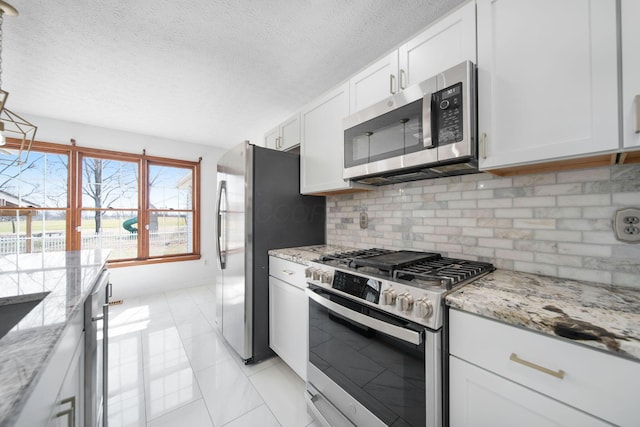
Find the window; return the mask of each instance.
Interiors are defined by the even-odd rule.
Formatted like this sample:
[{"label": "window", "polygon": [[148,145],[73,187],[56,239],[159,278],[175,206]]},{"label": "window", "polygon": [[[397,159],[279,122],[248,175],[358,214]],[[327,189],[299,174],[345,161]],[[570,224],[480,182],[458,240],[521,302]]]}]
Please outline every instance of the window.
[{"label": "window", "polygon": [[0,151],[0,254],[105,248],[111,250],[110,263],[125,265],[199,258],[199,163],[62,145],[36,142],[26,161],[19,161],[16,141],[10,139],[4,149]]}]

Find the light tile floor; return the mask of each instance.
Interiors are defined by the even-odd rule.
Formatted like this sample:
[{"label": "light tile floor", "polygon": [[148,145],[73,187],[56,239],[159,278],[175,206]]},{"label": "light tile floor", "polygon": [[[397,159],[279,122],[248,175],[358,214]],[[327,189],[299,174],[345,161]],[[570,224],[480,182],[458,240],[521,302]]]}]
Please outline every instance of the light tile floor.
[{"label": "light tile floor", "polygon": [[304,396],[304,383],[289,367],[276,357],[255,365],[245,365],[214,329],[215,313],[213,288],[203,286],[160,294],[126,299],[124,304],[110,308],[109,343],[109,422],[111,427],[130,426],[165,427],[171,426],[190,427],[260,427],[293,427],[316,426],[306,411]]}]

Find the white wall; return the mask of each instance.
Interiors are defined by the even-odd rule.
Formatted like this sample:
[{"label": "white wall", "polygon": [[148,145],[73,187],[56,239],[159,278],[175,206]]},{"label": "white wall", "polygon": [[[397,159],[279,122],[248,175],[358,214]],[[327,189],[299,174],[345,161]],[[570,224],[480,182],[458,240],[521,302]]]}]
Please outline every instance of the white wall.
[{"label": "white wall", "polygon": [[[216,182],[216,166],[218,158],[225,150],[208,146],[163,139],[145,135],[136,134],[24,114],[25,118],[38,126],[36,140],[70,145],[70,139],[75,139],[78,146],[96,148],[140,154],[144,148],[147,155],[194,161],[202,157],[201,172],[201,260],[176,262],[130,267],[112,268],[111,273],[115,299],[205,284],[213,285],[216,271],[215,234],[214,225]],[[238,144],[243,140],[239,137]]]}]

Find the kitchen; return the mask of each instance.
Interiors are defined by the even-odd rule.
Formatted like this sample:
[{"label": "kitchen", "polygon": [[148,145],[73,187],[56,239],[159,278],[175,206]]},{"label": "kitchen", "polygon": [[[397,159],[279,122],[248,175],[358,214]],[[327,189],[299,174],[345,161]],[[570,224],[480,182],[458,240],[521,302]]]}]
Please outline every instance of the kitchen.
[{"label": "kitchen", "polygon": [[[501,177],[483,174],[429,180],[378,188],[371,191],[327,196],[327,243],[358,248],[379,247],[441,252],[456,258],[477,258],[493,263],[498,269],[513,270],[626,287],[637,287],[637,249],[634,245],[618,242],[611,231],[612,216],[618,208],[638,206],[638,166],[622,164],[622,157],[633,158],[633,148],[618,150],[617,131],[604,141],[614,146],[619,164],[572,170],[533,168],[529,174]],[[57,120],[37,117],[39,139],[66,144],[72,136],[82,145],[138,152],[153,147],[153,155],[175,157],[175,142]],[[114,297],[131,301],[136,297],[154,292],[171,292],[178,286],[167,278],[178,276],[173,262],[125,268],[110,268],[113,283],[136,283],[136,288],[114,286]],[[320,155],[309,142],[322,136],[302,133],[302,192],[311,193],[342,191],[355,184],[344,183],[341,176],[342,165],[334,159],[314,171],[304,160]],[[190,267],[180,269],[180,287],[201,286],[207,278],[215,275],[215,242],[202,237],[202,260],[178,263]],[[310,130],[315,119],[311,113],[324,105],[338,114],[359,109],[360,105],[351,106],[346,95],[352,88],[341,85],[299,110],[307,119],[305,129]],[[520,163],[516,156],[523,155],[544,165],[545,156],[562,157],[568,154],[559,147],[517,152],[501,151],[509,146],[500,146],[497,160],[488,146],[487,170],[501,164]],[[214,182],[217,159],[224,150],[181,143],[179,157],[192,160],[202,157],[202,182]],[[215,193],[203,192],[202,233],[214,236],[214,219]],[[532,119],[523,124],[518,113],[509,115],[509,107],[491,111],[507,117],[524,130],[541,123]],[[606,98],[598,98],[598,123],[611,121],[610,111],[605,113]],[[263,126],[252,140],[261,141],[263,132],[290,115],[290,110]],[[368,228],[360,229],[359,220],[363,211],[369,219]],[[478,2],[477,17],[479,24],[483,22],[484,2]],[[525,72],[521,56],[508,65]],[[417,27],[390,45],[398,45],[421,28]],[[584,153],[607,151],[591,148],[585,138]],[[487,111],[479,100],[480,123]],[[19,102],[18,92],[14,91],[8,102]],[[550,131],[563,124],[558,121],[548,124]],[[361,65],[370,62],[384,52],[378,52]],[[337,142],[342,143],[342,130],[338,129]],[[13,78],[6,80],[8,89],[12,90]],[[479,38],[478,65],[482,65]],[[538,89],[526,87],[532,97]],[[6,72],[10,71],[10,61],[5,59]],[[5,28],[7,43],[10,35],[8,24]],[[617,75],[613,51],[613,74]],[[617,127],[617,114],[613,115],[614,128]],[[389,74],[384,71],[387,91]],[[347,76],[356,75],[357,67]],[[479,99],[484,94],[479,86]],[[535,53],[527,50],[525,56]]]}]

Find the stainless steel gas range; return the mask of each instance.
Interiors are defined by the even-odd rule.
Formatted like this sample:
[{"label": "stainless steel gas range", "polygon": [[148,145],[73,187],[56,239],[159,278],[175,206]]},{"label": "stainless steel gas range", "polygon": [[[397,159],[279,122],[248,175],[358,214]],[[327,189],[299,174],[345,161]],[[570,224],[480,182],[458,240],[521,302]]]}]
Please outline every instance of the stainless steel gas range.
[{"label": "stainless steel gas range", "polygon": [[443,257],[439,254],[409,251],[394,251],[376,248],[326,255],[310,264],[305,271],[309,301],[309,355],[306,399],[309,410],[320,424],[326,426],[419,426],[438,427],[443,424],[442,360],[443,300],[447,292],[480,277],[494,269],[491,264]]}]

